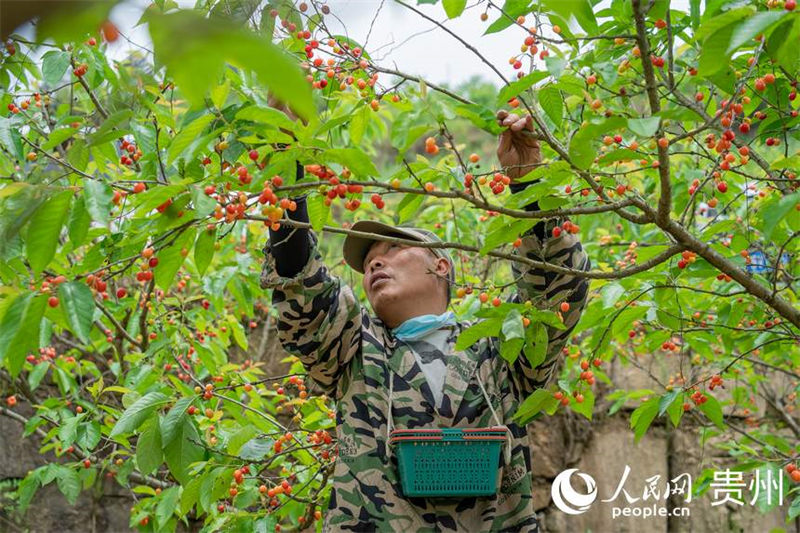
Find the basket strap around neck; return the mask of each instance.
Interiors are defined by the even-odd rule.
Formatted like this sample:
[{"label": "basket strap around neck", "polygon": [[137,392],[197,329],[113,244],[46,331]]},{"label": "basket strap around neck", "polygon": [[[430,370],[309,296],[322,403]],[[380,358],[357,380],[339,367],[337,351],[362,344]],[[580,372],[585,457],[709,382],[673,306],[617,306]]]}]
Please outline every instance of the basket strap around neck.
[{"label": "basket strap around neck", "polygon": [[[480,389],[483,394],[489,409],[498,427],[506,427],[503,422],[498,416],[494,408],[487,392],[484,386],[479,372],[475,373]],[[506,428],[506,441],[505,453],[506,465],[510,464],[511,458],[511,441],[509,429]],[[501,400],[501,406],[502,404],[502,398]]]}]

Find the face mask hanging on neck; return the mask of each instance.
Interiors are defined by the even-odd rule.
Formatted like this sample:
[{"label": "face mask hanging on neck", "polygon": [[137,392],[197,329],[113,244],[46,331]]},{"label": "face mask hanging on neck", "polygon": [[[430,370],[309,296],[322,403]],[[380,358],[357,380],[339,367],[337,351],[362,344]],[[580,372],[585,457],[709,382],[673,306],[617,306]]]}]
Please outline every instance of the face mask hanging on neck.
[{"label": "face mask hanging on neck", "polygon": [[405,341],[418,339],[434,329],[438,329],[446,325],[455,325],[456,321],[454,313],[451,310],[439,315],[431,314],[421,315],[408,319],[399,326],[393,329],[392,333],[397,339]]}]

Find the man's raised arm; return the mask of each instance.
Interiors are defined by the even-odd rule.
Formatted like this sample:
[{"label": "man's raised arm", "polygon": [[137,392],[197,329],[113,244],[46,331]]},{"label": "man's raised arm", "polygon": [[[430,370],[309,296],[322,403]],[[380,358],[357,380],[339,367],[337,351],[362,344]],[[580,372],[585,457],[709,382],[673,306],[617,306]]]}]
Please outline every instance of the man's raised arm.
[{"label": "man's raised arm", "polygon": [[[546,386],[552,377],[562,349],[572,333],[581,315],[587,299],[589,282],[587,278],[530,267],[514,261],[512,268],[518,291],[516,299],[521,302],[532,300],[538,309],[545,309],[560,313],[565,329],[560,329],[546,324],[548,339],[545,358],[534,367],[523,352],[513,364],[512,378],[521,399],[530,394],[536,389]],[[577,236],[559,227],[565,221],[561,219],[549,219],[540,221],[521,237],[521,244],[515,252],[530,259],[579,270],[588,271],[591,267],[591,263]],[[535,137],[524,133],[532,130],[531,116],[519,117],[500,110],[498,114],[498,122],[507,129],[502,134],[498,151],[498,158],[512,180],[521,177],[540,164],[541,158],[539,144]],[[513,193],[523,190],[527,184],[511,182],[510,188]],[[525,207],[526,211],[539,211],[539,204],[535,201]],[[565,301],[568,305],[567,310],[561,307]]]},{"label": "man's raised arm", "polygon": [[[317,236],[310,230],[282,226],[278,231],[270,230],[270,239],[264,248],[265,260],[261,275],[261,288],[272,288],[272,302],[278,313],[278,335],[283,348],[300,359],[314,381],[328,394],[333,395],[342,372],[360,348],[362,319],[361,306],[350,287],[331,274],[324,263],[317,247]],[[297,209],[288,216],[293,220],[308,222],[308,217],[305,197],[296,199]],[[298,166],[299,175],[303,170]]]}]

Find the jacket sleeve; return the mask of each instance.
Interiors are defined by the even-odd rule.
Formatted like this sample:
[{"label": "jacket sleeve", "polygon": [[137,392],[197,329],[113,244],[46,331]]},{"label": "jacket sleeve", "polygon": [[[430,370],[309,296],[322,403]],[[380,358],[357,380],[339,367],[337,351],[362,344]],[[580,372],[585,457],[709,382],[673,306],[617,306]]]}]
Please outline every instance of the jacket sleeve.
[{"label": "jacket sleeve", "polygon": [[299,271],[290,277],[282,276],[278,271],[270,243],[264,247],[265,261],[261,274],[261,288],[272,288],[272,302],[277,312],[278,337],[284,349],[289,353],[298,357],[314,381],[329,395],[335,395],[338,381],[347,366],[361,348],[362,309],[351,288],[336,277],[332,276],[323,261],[318,248],[316,235],[309,230],[306,238],[310,241],[308,259]]},{"label": "jacket sleeve", "polygon": [[[579,320],[587,299],[589,279],[528,267],[522,263],[512,262],[512,271],[517,283],[517,293],[513,300],[520,302],[531,300],[537,309],[545,309],[555,312],[561,316],[565,329],[559,329],[549,325],[545,325],[548,341],[544,360],[534,368],[523,351],[515,361],[510,373],[521,400],[537,389],[546,386],[552,378],[562,350]],[[523,235],[517,253],[534,260],[585,271],[591,270],[591,263],[576,234],[564,231],[557,237],[553,237],[551,229],[563,223],[562,218],[539,221],[533,228]],[[560,310],[561,302],[569,302],[569,308],[565,313]]]}]

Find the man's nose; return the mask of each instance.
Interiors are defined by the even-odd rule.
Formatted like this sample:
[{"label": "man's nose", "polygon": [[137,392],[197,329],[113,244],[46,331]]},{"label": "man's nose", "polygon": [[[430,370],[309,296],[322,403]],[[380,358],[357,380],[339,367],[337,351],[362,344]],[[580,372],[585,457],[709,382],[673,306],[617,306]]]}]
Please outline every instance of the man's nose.
[{"label": "man's nose", "polygon": [[371,259],[368,264],[367,271],[370,271],[380,267],[384,266],[384,264],[383,260],[380,256],[376,256]]}]

